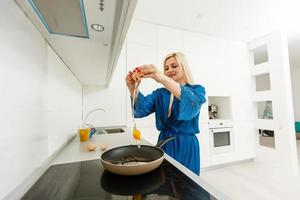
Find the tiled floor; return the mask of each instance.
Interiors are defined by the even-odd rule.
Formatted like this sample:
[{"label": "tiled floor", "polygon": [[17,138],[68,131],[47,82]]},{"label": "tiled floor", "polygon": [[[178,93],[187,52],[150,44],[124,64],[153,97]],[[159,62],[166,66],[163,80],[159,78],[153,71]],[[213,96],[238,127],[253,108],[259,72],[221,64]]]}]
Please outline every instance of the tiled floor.
[{"label": "tiled floor", "polygon": [[[291,175],[287,175],[283,173],[280,167],[270,164],[271,165],[261,165],[258,160],[253,162],[250,162],[238,164],[218,169],[207,171],[202,173],[201,177],[211,184],[218,188],[219,190],[229,196],[230,198],[238,200],[247,200],[245,199],[258,200],[262,199],[271,200],[289,200],[300,199],[300,175],[295,176]],[[300,140],[297,140],[298,152],[298,157],[300,158],[300,144]],[[298,159],[300,167],[300,159],[299,159]]]}]

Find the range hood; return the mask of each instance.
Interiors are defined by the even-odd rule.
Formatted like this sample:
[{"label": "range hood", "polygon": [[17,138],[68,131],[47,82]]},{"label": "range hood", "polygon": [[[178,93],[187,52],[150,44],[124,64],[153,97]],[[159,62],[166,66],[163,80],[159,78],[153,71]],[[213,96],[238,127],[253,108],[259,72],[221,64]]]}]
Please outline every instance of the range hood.
[{"label": "range hood", "polygon": [[137,1],[138,0],[14,0],[24,12],[25,14],[40,32],[48,43],[81,83],[84,85],[108,86],[114,71],[122,46],[124,42]]},{"label": "range hood", "polygon": [[84,4],[83,0],[73,1],[75,0],[28,0],[34,10],[49,33],[59,34],[64,35],[81,37],[85,38],[89,38],[85,12],[84,8]]}]

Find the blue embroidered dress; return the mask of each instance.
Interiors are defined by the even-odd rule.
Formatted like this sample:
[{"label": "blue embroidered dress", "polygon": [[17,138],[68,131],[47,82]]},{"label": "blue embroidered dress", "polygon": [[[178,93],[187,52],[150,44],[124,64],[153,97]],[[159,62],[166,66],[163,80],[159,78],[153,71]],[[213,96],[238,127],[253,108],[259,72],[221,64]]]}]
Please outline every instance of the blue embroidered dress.
[{"label": "blue embroidered dress", "polygon": [[205,97],[205,88],[199,85],[191,85],[187,84],[185,85],[181,85],[181,93],[180,100],[175,97],[171,109],[171,114],[168,118],[168,112],[170,100],[170,92],[164,88],[160,88],[154,91],[150,94],[146,96],[138,92],[136,107],[135,105],[135,118],[141,118],[147,116],[155,111],[156,122],[156,126],[160,133],[158,141],[170,136],[176,136],[176,138],[165,144],[162,148],[166,153],[191,170],[196,174],[200,174],[200,160],[199,143],[195,134],[199,133],[199,114],[201,106],[206,100]]}]

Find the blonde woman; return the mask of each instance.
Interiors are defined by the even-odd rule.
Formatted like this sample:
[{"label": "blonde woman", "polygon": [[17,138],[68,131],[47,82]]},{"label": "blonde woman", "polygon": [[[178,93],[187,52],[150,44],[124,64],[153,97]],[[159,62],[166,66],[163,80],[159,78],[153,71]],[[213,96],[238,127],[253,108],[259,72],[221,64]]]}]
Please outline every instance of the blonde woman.
[{"label": "blonde woman", "polygon": [[[184,54],[177,52],[165,56],[164,63],[163,73],[158,70],[156,66],[152,65],[144,65],[136,68],[128,73],[126,77],[126,83],[131,95],[131,97],[136,96],[135,112],[134,114],[136,118],[141,118],[155,112],[156,122],[156,126],[160,133],[158,140],[159,141],[167,137],[175,136],[175,139],[170,141],[162,147],[165,152],[172,157],[198,175],[200,172],[200,162],[199,143],[195,134],[199,133],[199,114],[201,106],[206,100],[205,97],[205,89],[200,85],[193,84],[192,76]],[[134,91],[135,85],[140,83],[143,78],[151,78],[164,86],[164,87],[157,89],[145,97],[140,91],[135,96]]]}]

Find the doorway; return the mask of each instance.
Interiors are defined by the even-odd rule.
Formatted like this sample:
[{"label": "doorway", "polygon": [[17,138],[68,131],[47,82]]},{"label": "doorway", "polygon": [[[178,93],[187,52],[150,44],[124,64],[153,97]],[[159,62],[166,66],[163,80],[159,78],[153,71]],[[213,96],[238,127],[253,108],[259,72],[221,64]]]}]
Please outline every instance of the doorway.
[{"label": "doorway", "polygon": [[298,55],[300,50],[300,42],[299,40],[295,40],[293,37],[289,37],[288,45],[289,51],[289,57],[290,67],[291,79],[292,87],[293,99],[293,103],[295,126],[295,134],[297,146],[298,162],[299,170],[300,168],[300,85],[300,60]]},{"label": "doorway", "polygon": [[272,158],[275,163],[281,168],[294,174],[298,174],[297,150],[294,123],[293,97],[292,92],[287,37],[285,33],[280,31],[276,31],[254,40],[248,43],[252,64],[250,67],[250,74],[252,78],[253,87],[252,87],[254,107],[256,111],[256,116],[254,116],[254,124],[256,131],[257,144],[256,147],[257,150],[256,159],[264,160],[262,154],[268,158]]}]

